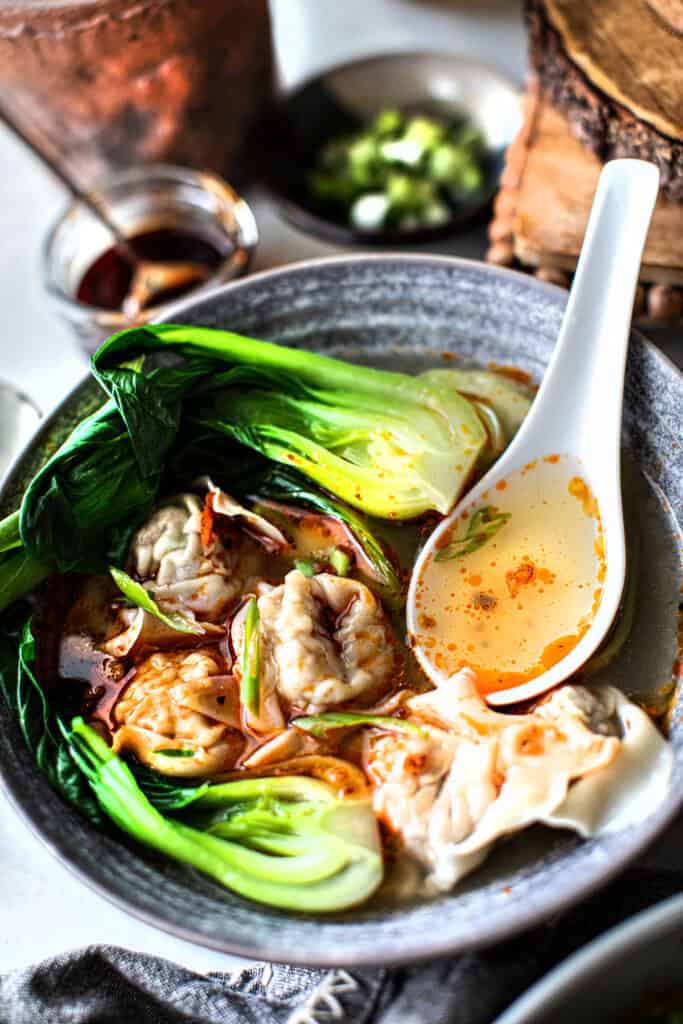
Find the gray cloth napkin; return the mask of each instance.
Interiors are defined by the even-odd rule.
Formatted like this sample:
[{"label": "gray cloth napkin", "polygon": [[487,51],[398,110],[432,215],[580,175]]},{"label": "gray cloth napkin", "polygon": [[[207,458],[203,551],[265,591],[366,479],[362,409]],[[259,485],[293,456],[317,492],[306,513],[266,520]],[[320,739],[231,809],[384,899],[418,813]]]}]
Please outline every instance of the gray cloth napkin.
[{"label": "gray cloth napkin", "polygon": [[522,991],[564,957],[618,921],[683,889],[683,873],[640,869],[628,872],[592,899],[527,934],[489,949],[409,968],[316,970],[258,963],[230,974],[199,975],[167,961],[115,947],[95,946],[59,956],[25,970],[10,972],[0,978],[0,1024],[489,1024]]}]

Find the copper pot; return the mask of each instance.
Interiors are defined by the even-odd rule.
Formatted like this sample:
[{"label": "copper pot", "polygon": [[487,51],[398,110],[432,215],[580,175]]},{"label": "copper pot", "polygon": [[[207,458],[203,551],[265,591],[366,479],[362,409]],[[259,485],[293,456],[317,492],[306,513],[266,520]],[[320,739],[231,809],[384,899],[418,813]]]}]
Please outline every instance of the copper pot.
[{"label": "copper pot", "polygon": [[213,170],[236,180],[243,170],[247,139],[272,90],[272,47],[268,0],[7,0],[1,0],[0,5],[0,113],[36,150],[84,186],[117,168],[160,161]]}]

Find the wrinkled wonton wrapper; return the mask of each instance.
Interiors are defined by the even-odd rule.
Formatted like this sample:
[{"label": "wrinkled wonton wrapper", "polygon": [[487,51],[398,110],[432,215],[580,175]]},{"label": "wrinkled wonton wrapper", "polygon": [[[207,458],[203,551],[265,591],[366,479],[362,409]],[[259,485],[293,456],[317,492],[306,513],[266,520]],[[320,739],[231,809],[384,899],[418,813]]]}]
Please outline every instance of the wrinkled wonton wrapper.
[{"label": "wrinkled wonton wrapper", "polygon": [[407,701],[412,720],[425,725],[425,737],[397,733],[373,736],[368,742],[367,768],[374,785],[374,805],[377,813],[401,836],[407,849],[424,867],[426,892],[446,891],[484,860],[496,840],[538,822],[593,835],[622,828],[652,812],[665,796],[672,765],[671,750],[647,715],[612,687],[561,687],[528,715],[502,714],[489,708],[477,692],[474,674],[466,668],[436,689]]},{"label": "wrinkled wonton wrapper", "polygon": [[118,753],[124,751],[134,754],[140,761],[163,774],[178,776],[203,777],[231,769],[243,751],[244,739],[240,731],[240,707],[238,687],[233,677],[224,674],[213,649],[155,652],[139,664],[135,676],[116,705],[114,712],[116,728],[113,734],[113,750]]}]

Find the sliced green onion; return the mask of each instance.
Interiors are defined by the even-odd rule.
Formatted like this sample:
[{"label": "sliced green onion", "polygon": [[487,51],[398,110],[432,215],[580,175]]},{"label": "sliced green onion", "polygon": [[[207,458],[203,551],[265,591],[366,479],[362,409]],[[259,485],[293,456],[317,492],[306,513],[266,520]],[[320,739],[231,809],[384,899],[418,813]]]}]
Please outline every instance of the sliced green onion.
[{"label": "sliced green onion", "polygon": [[456,539],[438,551],[434,557],[435,562],[444,561],[463,557],[478,550],[486,544],[511,519],[511,513],[499,511],[492,506],[485,506],[480,508],[471,516],[464,536]]},{"label": "sliced green onion", "polygon": [[351,564],[351,558],[347,552],[342,548],[338,547],[334,547],[329,554],[329,561],[338,576],[344,577],[348,575]]},{"label": "sliced green onion", "polygon": [[335,729],[366,725],[385,730],[407,733],[423,737],[428,736],[428,730],[414,722],[389,716],[380,716],[348,712],[330,712],[309,716],[302,716],[294,719],[291,724],[295,727],[318,738],[325,738],[328,731]]},{"label": "sliced green onion", "polygon": [[134,580],[125,572],[114,567],[110,567],[110,573],[114,581],[124,595],[135,605],[153,616],[173,630],[198,636],[203,635],[204,631],[200,625],[175,612],[167,613],[163,612],[151,595],[141,584]]},{"label": "sliced green onion", "polygon": [[242,702],[252,714],[258,715],[260,706],[260,619],[257,600],[252,597],[249,602],[246,614],[244,644],[242,664],[241,698]]}]

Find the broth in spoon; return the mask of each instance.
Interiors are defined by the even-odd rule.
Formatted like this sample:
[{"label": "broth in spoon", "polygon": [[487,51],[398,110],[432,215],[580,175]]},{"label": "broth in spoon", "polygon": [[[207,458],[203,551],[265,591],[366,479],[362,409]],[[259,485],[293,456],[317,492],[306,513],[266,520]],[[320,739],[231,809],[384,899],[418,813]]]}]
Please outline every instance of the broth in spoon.
[{"label": "broth in spoon", "polygon": [[421,569],[416,588],[417,630],[410,640],[416,648],[429,651],[429,659],[446,678],[466,666],[476,671],[478,689],[486,694],[518,686],[541,675],[573,649],[588,629],[600,604],[605,573],[604,543],[598,506],[583,476],[581,462],[570,455],[553,455],[529,464],[496,484],[442,533]]}]

